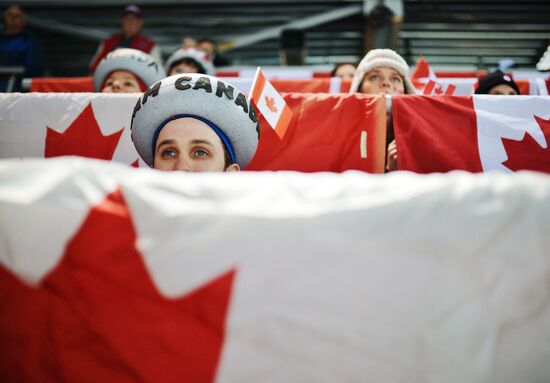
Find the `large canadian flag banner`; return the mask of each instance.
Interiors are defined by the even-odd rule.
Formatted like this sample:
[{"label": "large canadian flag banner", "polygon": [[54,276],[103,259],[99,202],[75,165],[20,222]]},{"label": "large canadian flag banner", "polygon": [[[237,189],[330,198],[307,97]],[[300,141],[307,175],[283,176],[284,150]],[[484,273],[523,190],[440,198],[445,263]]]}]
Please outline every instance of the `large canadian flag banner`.
[{"label": "large canadian flag banner", "polygon": [[398,166],[400,170],[409,170],[421,173],[442,172],[459,169],[474,172],[497,170],[508,172],[523,170],[532,170],[550,173],[550,96],[498,96],[476,95],[467,97],[453,97],[397,96],[392,98],[394,129],[398,153]]},{"label": "large canadian flag banner", "polygon": [[423,176],[401,172],[386,177],[362,172],[304,174],[295,172],[253,172],[205,174],[167,173],[96,160],[63,157],[54,159],[2,160],[0,166],[0,375],[5,382],[379,382],[546,382],[550,380],[550,291],[547,284],[550,273],[550,178],[538,172],[477,174],[461,172]]},{"label": "large canadian flag banner", "polygon": [[139,157],[131,141],[130,134],[131,114],[139,94],[117,94],[109,95],[89,93],[23,94],[13,94],[0,94],[0,158],[21,157],[53,157],[67,155],[76,155],[92,158],[121,162],[137,166]]},{"label": "large canadian flag banner", "polygon": [[[32,94],[0,94],[0,158],[47,157],[74,155],[125,163],[130,165],[145,167],[134,148],[130,135],[131,116],[138,94],[116,95],[84,93]],[[292,111],[293,116],[283,140],[264,122],[261,127],[260,141],[257,154],[247,170],[292,170],[308,172],[323,171],[333,171],[338,172],[353,169],[377,173],[383,172],[386,117],[384,99],[378,96],[338,94],[291,94],[283,94],[284,100]]]}]

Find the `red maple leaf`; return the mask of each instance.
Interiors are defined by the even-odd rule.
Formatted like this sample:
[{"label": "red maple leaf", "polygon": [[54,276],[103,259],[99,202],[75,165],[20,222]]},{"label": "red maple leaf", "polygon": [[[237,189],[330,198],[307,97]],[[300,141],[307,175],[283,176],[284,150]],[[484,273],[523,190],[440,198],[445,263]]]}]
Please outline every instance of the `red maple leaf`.
[{"label": "red maple leaf", "polygon": [[118,144],[123,129],[107,136],[103,136],[99,126],[95,118],[91,104],[90,102],[77,118],[72,123],[64,133],[59,133],[47,126],[47,132],[45,146],[45,158],[66,155],[75,155],[98,159],[111,160],[114,152]]},{"label": "red maple leaf", "polygon": [[266,95],[265,98],[267,108],[272,112],[275,113],[278,111],[275,104],[275,99],[273,98],[271,98]]},{"label": "red maple leaf", "polygon": [[444,92],[441,86],[439,85],[435,88],[434,92],[435,94],[440,95],[444,93]]},{"label": "red maple leaf", "polygon": [[525,133],[522,139],[519,141],[503,138],[502,141],[509,159],[502,164],[513,171],[522,170],[529,170],[540,171],[550,173],[550,119],[546,120],[536,116],[534,116],[543,133],[546,140],[547,147],[543,149],[533,138],[530,134]]},{"label": "red maple leaf", "polygon": [[116,190],[103,202],[92,209],[78,231],[68,243],[60,263],[35,288],[24,284],[0,264],[0,343],[3,350],[0,360],[0,375],[3,381],[29,381],[52,382],[60,381],[119,382],[147,381],[172,382],[213,382],[221,353],[228,304],[235,272],[231,271],[185,296],[177,298],[166,298],[158,292],[136,247],[136,235],[129,211],[120,192]]}]

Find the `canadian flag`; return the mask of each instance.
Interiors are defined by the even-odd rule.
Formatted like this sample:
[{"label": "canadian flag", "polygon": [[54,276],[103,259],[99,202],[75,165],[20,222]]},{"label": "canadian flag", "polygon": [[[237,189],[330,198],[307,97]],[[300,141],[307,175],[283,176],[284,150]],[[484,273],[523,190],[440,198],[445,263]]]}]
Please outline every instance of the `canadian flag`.
[{"label": "canadian flag", "polygon": [[[386,105],[384,97],[358,94],[310,94],[290,93],[282,95],[286,105],[291,110],[294,117],[287,128],[285,137],[282,141],[277,133],[264,122],[260,124],[260,140],[257,152],[246,170],[292,170],[306,172],[328,171],[339,172],[350,170],[359,170],[375,173],[384,172],[386,136]],[[263,115],[259,114],[260,120],[262,122]]]},{"label": "canadian flag", "polygon": [[550,292],[547,285],[550,272],[550,182],[545,175],[528,173],[512,177],[502,174],[454,174],[427,177],[401,172],[385,178],[359,172],[310,174],[262,172],[231,174],[203,174],[167,173],[82,158],[0,160],[0,375],[5,382],[304,382],[492,382],[546,382],[550,376]]},{"label": "canadian flag", "polygon": [[283,98],[268,80],[267,81],[262,72],[260,67],[258,67],[256,73],[250,94],[250,98],[256,107],[263,116],[268,124],[272,127],[280,138],[282,140],[291,121],[293,116],[291,109],[287,105]]},{"label": "canadian flag", "polygon": [[67,155],[76,155],[99,159],[116,161],[137,166],[139,157],[130,138],[131,113],[137,98],[136,94],[114,95],[83,93],[56,93],[42,94],[36,93],[16,94],[0,94],[0,158],[21,157],[53,157]]},{"label": "canadian flag", "polygon": [[411,81],[417,89],[421,89],[427,84],[429,80],[437,81],[437,77],[435,73],[425,58],[422,55],[418,60],[416,64],[415,69],[411,76]]},{"label": "canadian flag", "polygon": [[421,56],[417,62],[415,70],[411,77],[412,84],[418,89],[422,89],[422,94],[427,95],[453,95],[456,90],[456,85],[449,83],[445,84],[440,81],[433,70],[429,65],[426,59]]},{"label": "canadian flag", "polygon": [[437,81],[430,79],[423,89],[423,95],[453,95],[457,87],[453,84],[442,84]]},{"label": "canadian flag", "polygon": [[[265,123],[261,124],[260,142],[256,155],[246,170],[293,170],[305,172],[359,170],[376,173],[383,172],[386,117],[384,99],[377,96],[338,94],[298,94],[291,93],[284,96],[286,108],[290,108],[296,117],[287,128],[285,139],[281,141],[277,133]],[[130,137],[130,122],[137,95],[120,95],[83,93],[71,94],[32,94],[0,94],[0,158],[51,157],[74,155],[144,166],[135,149]]]},{"label": "canadian flag", "polygon": [[475,95],[467,97],[428,97],[424,96],[396,97],[392,99],[394,127],[398,152],[398,163],[399,169],[424,173],[435,172],[443,172],[459,169],[475,172],[494,170],[509,172],[520,170],[532,170],[550,173],[550,96],[499,96]]}]

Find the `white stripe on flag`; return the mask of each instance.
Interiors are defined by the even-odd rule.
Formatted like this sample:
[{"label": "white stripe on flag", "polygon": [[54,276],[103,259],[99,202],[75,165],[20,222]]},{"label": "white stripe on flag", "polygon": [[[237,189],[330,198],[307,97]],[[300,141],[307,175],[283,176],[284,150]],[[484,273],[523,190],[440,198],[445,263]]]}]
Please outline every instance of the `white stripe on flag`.
[{"label": "white stripe on flag", "polygon": [[360,148],[361,158],[366,159],[367,157],[367,131],[363,131],[361,132],[360,143]]},{"label": "white stripe on flag", "polygon": [[330,78],[329,91],[329,93],[341,93],[341,89],[342,79],[339,77],[335,76]]}]

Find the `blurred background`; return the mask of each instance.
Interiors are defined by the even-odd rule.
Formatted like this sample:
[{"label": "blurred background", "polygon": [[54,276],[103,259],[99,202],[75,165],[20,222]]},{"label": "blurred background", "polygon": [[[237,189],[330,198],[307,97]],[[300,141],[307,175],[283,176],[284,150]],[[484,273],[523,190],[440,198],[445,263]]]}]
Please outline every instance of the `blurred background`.
[{"label": "blurred background", "polygon": [[24,1],[0,3],[3,12],[11,4],[22,5],[27,16],[29,30],[42,41],[45,53],[46,77],[88,76],[90,61],[102,40],[120,30],[121,10],[129,4],[136,4],[142,9],[144,22],[143,34],[156,41],[164,60],[181,45],[184,38],[200,39],[209,38],[218,42],[223,66],[290,65],[309,65],[333,67],[334,63],[360,60],[369,49],[386,47],[396,49],[412,67],[422,54],[436,70],[460,70],[495,69],[501,64],[508,68],[534,70],[550,41],[550,0],[509,1],[505,0],[466,1],[462,0],[405,0],[367,1],[357,0],[335,1],[324,0],[301,1],[279,0],[275,1],[169,0],[142,1],[94,0],[52,1]]}]

